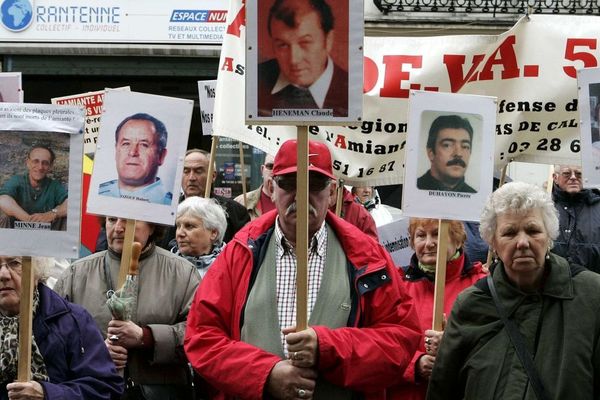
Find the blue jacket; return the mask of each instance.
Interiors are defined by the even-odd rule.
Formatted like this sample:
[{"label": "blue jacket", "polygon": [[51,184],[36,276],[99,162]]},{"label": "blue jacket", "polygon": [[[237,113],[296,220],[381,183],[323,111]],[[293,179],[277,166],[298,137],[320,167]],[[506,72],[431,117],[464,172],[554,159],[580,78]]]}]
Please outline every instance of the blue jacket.
[{"label": "blue jacket", "polygon": [[[47,368],[50,382],[40,382],[44,389],[46,400],[61,399],[79,399],[83,400],[118,399],[123,391],[123,379],[118,375],[102,337],[95,323],[87,311],[78,305],[67,302],[43,284],[38,284],[40,300],[37,312],[33,322],[33,333]],[[2,384],[0,391],[0,398],[7,398],[6,385]]]}]

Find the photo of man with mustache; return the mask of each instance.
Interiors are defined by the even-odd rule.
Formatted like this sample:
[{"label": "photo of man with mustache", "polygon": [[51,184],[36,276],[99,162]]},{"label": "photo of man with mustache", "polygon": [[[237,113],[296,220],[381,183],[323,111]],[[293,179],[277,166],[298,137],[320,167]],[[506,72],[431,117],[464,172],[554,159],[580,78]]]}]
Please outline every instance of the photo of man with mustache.
[{"label": "photo of man with mustache", "polygon": [[471,154],[473,135],[473,129],[469,120],[458,115],[443,115],[436,118],[431,125],[428,135],[426,148],[428,157],[430,161],[430,169],[417,180],[417,188],[423,190],[437,190],[470,193],[478,192],[465,182],[465,174]]}]

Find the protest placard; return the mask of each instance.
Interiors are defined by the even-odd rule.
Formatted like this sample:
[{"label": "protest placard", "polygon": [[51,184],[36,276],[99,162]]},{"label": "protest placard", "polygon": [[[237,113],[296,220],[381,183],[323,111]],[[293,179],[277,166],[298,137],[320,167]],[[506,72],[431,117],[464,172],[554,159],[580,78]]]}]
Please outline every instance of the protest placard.
[{"label": "protest placard", "polygon": [[0,162],[0,254],[31,256],[49,256],[67,258],[78,258],[81,183],[84,110],[80,107],[34,104],[0,103],[0,142],[2,142]]},{"label": "protest placard", "polygon": [[89,193],[87,208],[89,213],[133,219],[170,225],[174,223],[183,169],[183,157],[187,144],[193,105],[193,101],[189,100],[125,91],[107,90],[104,100],[104,106]]}]

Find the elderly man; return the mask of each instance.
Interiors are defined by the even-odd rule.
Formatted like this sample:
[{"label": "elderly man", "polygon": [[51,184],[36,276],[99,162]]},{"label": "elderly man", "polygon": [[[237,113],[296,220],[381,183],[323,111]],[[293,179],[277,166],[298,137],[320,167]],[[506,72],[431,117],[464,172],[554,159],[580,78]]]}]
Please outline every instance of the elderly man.
[{"label": "elderly man", "polygon": [[161,121],[150,115],[143,113],[137,113],[126,118],[117,126],[115,133],[115,156],[118,179],[99,184],[99,194],[109,196],[139,200],[161,204],[171,204],[173,194],[165,188],[162,181],[157,176],[158,169],[164,162],[167,152],[167,131],[165,126]]},{"label": "elderly man", "polygon": [[468,119],[455,115],[444,115],[436,118],[429,129],[426,147],[431,166],[429,170],[417,180],[417,188],[423,190],[437,190],[470,193],[476,193],[476,190],[467,184],[464,177],[470,159],[473,136],[473,129]]},{"label": "elderly man", "polygon": [[275,58],[260,64],[258,71],[258,101],[259,115],[270,116],[277,115],[279,109],[317,109],[330,110],[332,116],[347,116],[348,88],[348,73],[333,62],[330,56],[334,41],[334,20],[331,8],[325,0],[276,0],[269,12],[268,29]]},{"label": "elderly man", "polygon": [[310,328],[300,331],[295,330],[296,266],[296,202],[297,142],[293,140],[284,143],[276,154],[273,170],[275,211],[265,214],[242,229],[226,247],[206,275],[201,290],[197,291],[189,316],[184,345],[189,360],[196,371],[227,398],[276,399],[384,398],[386,388],[399,381],[417,346],[420,336],[415,308],[402,283],[388,254],[375,240],[328,211],[329,199],[335,189],[330,152],[323,143],[309,143],[309,244],[307,308]]},{"label": "elderly man", "polygon": [[47,176],[51,171],[56,157],[54,151],[49,147],[37,144],[32,146],[27,155],[26,161],[27,173],[11,177],[0,190],[0,208],[5,215],[0,222],[0,226],[6,228],[13,228],[22,225],[30,227],[32,222],[36,228],[45,229],[62,230],[66,229],[66,219],[68,204],[68,192],[61,183]]},{"label": "elderly man", "polygon": [[[276,208],[271,198],[273,189],[272,185],[272,173],[274,158],[272,155],[266,154],[264,162],[261,166],[261,173],[263,181],[259,188],[246,194],[246,202],[245,206],[252,220],[256,219],[263,214]],[[244,205],[244,197],[242,193],[234,199],[234,200],[243,205]]]},{"label": "elderly man", "polygon": [[553,193],[553,199],[559,215],[559,235],[554,243],[553,252],[566,258],[573,263],[579,264],[595,272],[600,273],[600,191],[596,189],[583,189],[581,166],[572,165],[556,165],[553,177],[554,182]]},{"label": "elderly man", "polygon": [[[181,201],[186,198],[194,196],[204,197],[208,176],[208,170],[210,159],[210,153],[201,149],[194,148],[187,151],[184,160],[184,169],[182,179],[182,186],[183,194],[180,198]],[[250,217],[246,209],[240,204],[232,199],[216,195],[211,192],[211,198],[216,199],[226,212],[227,227],[223,241],[228,243],[232,238],[234,234],[250,221]],[[164,248],[170,250],[176,245],[175,237],[176,233],[175,226],[169,228],[164,238],[159,245]],[[211,177],[211,183],[216,179],[216,169],[213,169],[213,173]]]}]

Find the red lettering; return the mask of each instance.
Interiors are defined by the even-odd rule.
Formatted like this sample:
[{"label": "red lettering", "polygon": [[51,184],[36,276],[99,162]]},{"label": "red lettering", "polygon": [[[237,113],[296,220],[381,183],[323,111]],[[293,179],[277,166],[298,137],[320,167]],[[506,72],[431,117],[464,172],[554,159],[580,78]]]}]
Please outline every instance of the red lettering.
[{"label": "red lettering", "polygon": [[233,58],[231,57],[225,57],[224,62],[221,68],[222,72],[223,71],[233,72]]},{"label": "red lettering", "polygon": [[473,58],[469,71],[463,76],[463,65],[466,59],[466,55],[444,55],[443,60],[447,70],[450,83],[451,92],[454,93],[458,92],[467,82],[475,81],[477,77],[476,69],[484,58],[484,54],[475,54]]},{"label": "red lettering", "polygon": [[242,0],[242,6],[238,12],[238,13],[232,22],[228,25],[226,33],[239,37],[241,36],[241,27],[244,26],[245,28],[245,0]]},{"label": "red lettering", "polygon": [[501,75],[502,79],[518,78],[520,72],[515,53],[514,48],[516,41],[516,35],[511,35],[505,39],[489,58],[479,74],[478,80],[493,80],[493,74],[492,67],[495,65],[502,65],[503,69]]},{"label": "red lettering", "polygon": [[334,146],[344,149],[348,148],[347,147],[344,135],[338,134],[338,135],[334,144]]},{"label": "red lettering", "polygon": [[375,86],[377,82],[378,78],[378,68],[376,63],[370,58],[365,56],[363,66],[364,64],[363,93],[367,93],[371,91]]},{"label": "red lettering", "polygon": [[409,98],[409,90],[400,88],[403,81],[408,81],[410,77],[410,72],[403,70],[403,66],[406,64],[413,68],[421,68],[422,64],[422,56],[398,55],[383,56],[383,62],[385,66],[384,84],[380,91],[380,97]]}]

